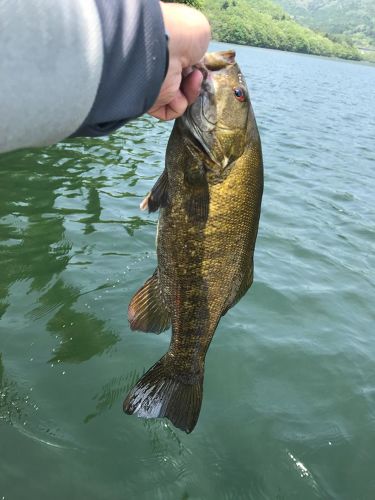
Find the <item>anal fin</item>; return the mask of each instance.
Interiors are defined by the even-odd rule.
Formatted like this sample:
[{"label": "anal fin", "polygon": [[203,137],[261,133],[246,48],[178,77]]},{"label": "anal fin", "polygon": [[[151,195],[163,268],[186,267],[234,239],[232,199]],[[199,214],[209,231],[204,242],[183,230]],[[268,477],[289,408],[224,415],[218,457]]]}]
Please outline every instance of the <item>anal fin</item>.
[{"label": "anal fin", "polygon": [[160,289],[157,270],[145,283],[132,298],[128,308],[128,319],[132,330],[138,330],[146,332],[160,333],[170,327],[170,314],[164,302],[162,294]]}]

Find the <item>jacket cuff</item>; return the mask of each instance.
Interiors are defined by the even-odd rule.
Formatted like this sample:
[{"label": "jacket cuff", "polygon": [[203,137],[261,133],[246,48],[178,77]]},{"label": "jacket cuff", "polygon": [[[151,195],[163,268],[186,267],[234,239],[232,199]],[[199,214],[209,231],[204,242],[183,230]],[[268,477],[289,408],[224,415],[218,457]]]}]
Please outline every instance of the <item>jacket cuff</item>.
[{"label": "jacket cuff", "polygon": [[73,136],[97,136],[109,133],[121,126],[127,121],[141,115],[151,108],[158,95],[168,68],[168,47],[162,15],[158,0],[95,0],[101,23],[104,57],[102,74],[96,97],[92,107],[86,119]]}]

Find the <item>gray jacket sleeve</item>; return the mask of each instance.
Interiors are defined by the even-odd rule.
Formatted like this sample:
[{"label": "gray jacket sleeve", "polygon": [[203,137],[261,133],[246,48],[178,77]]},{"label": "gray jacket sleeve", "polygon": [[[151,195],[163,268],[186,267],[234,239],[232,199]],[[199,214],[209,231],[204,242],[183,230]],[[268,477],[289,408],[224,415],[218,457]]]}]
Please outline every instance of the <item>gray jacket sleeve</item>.
[{"label": "gray jacket sleeve", "polygon": [[149,109],[156,99],[165,75],[167,64],[167,46],[159,0],[0,0],[0,153],[22,148],[48,145],[73,135],[98,135],[108,133],[128,120],[140,115]]},{"label": "gray jacket sleeve", "polygon": [[156,99],[167,70],[168,60],[168,48],[159,1],[155,0],[95,0],[99,14],[101,23],[104,53],[103,69],[97,94],[92,107],[85,121],[73,135],[78,136],[93,136],[106,134],[117,128],[130,119],[141,115],[149,109]]}]

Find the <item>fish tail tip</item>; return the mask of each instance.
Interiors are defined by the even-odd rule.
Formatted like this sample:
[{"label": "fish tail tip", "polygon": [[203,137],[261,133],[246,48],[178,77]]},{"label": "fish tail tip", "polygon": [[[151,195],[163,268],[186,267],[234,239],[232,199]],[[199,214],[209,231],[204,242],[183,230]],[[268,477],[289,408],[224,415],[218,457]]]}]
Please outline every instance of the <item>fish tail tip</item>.
[{"label": "fish tail tip", "polygon": [[195,378],[193,383],[188,383],[173,376],[173,373],[169,370],[164,357],[151,368],[138,382],[129,393],[123,404],[123,409],[126,414],[133,415],[143,418],[160,418],[165,417],[169,419],[173,425],[189,434],[193,431],[198,419],[201,407],[202,397],[203,375]]}]

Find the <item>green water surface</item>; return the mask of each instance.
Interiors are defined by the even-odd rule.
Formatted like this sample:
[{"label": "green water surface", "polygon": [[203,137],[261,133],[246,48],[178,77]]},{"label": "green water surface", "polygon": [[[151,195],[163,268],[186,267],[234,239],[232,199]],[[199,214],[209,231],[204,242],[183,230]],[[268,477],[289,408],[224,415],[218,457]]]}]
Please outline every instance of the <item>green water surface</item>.
[{"label": "green water surface", "polygon": [[247,78],[263,142],[265,170],[265,192],[255,259],[255,282],[247,296],[221,320],[207,357],[203,405],[197,428],[188,436],[164,420],[143,420],[122,413],[122,400],[131,386],[168,348],[170,332],[158,335],[131,332],[127,322],[127,306],[133,293],[152,273],[156,265],[155,244],[156,216],[139,211],[139,203],[161,173],[171,124],[143,117],[106,138],[68,141],[42,150],[18,152],[0,156],[0,500],[204,499],[304,500],[315,499],[373,500],[375,494],[375,68],[365,65],[267,50],[237,47],[238,60]]}]

